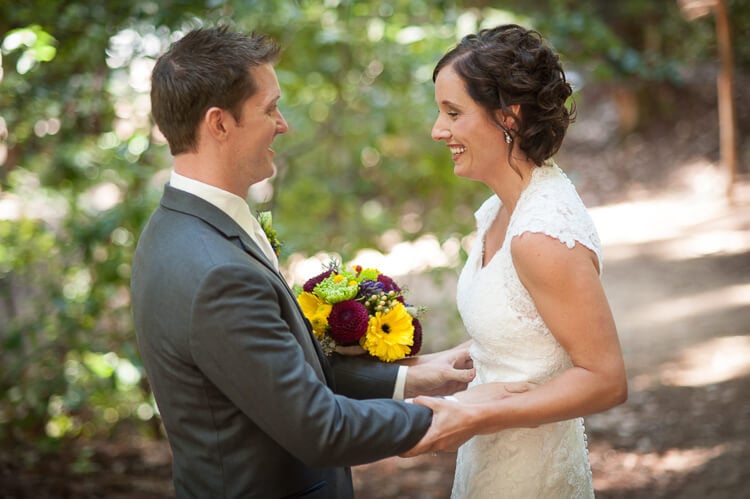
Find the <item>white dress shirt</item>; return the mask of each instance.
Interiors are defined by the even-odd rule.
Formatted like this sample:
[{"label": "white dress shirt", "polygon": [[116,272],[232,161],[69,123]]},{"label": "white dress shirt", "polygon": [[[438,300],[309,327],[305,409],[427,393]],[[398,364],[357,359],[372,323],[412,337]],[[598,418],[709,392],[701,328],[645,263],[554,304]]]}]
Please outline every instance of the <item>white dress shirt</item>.
[{"label": "white dress shirt", "polygon": [[234,220],[253,240],[278,270],[278,259],[265,233],[257,220],[251,213],[248,203],[240,197],[227,191],[181,175],[172,171],[169,183],[172,187],[195,195],[214,205]]},{"label": "white dress shirt", "polygon": [[[243,228],[269,259],[278,271],[278,259],[265,233],[257,220],[251,213],[248,203],[240,197],[227,191],[181,175],[172,170],[169,183],[172,187],[192,194],[212,204],[225,213]],[[404,400],[407,366],[399,366],[393,398],[399,400]]]}]

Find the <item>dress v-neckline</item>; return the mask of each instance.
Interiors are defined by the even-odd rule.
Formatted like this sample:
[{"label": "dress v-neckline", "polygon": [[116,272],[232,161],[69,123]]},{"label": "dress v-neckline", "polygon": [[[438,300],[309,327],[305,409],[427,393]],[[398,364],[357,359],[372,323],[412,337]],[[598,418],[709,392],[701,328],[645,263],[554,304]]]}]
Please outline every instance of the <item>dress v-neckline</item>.
[{"label": "dress v-neckline", "polygon": [[491,221],[482,235],[480,242],[480,252],[478,266],[479,271],[486,269],[494,260],[497,254],[501,252],[508,242],[508,232],[512,224],[514,215],[518,211],[518,207],[537,176],[543,167],[548,167],[547,165],[532,169],[530,181],[523,189],[517,200],[513,210],[508,217],[508,224],[505,230],[503,242],[485,264],[484,259],[486,247],[486,240],[487,234],[497,218],[501,210],[504,205],[501,199],[495,194],[498,200],[499,205]]},{"label": "dress v-neckline", "polygon": [[508,231],[511,225],[514,212],[509,214],[508,219],[508,223],[505,229],[502,243],[489,258],[485,264],[484,260],[486,252],[486,243],[487,235],[490,229],[499,215],[503,206],[502,201],[499,201],[500,204],[492,220],[482,235],[480,242],[480,252],[478,266],[478,270],[481,271],[489,267],[495,258],[503,249],[507,243],[508,235]]}]

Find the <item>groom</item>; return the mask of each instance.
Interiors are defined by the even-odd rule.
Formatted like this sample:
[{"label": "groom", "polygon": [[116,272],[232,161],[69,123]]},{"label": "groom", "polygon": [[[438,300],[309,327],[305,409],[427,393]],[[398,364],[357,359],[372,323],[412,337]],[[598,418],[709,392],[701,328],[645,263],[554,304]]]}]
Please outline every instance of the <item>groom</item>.
[{"label": "groom", "polygon": [[178,497],[347,498],[354,496],[348,467],[406,452],[416,444],[432,424],[458,416],[456,403],[434,413],[428,408],[392,399],[424,393],[446,393],[464,386],[473,376],[473,370],[455,368],[466,354],[460,350],[414,359],[409,368],[350,357],[324,357],[292,293],[278,271],[276,258],[245,201],[250,185],[274,175],[272,141],[289,128],[278,108],[280,90],[273,66],[279,48],[265,36],[237,34],[224,28],[196,29],[174,44],[157,62],[152,74],[152,113],[174,156],[174,168],[160,204],[141,234],[133,263],[132,303],[137,341],[173,452],[173,479]]}]

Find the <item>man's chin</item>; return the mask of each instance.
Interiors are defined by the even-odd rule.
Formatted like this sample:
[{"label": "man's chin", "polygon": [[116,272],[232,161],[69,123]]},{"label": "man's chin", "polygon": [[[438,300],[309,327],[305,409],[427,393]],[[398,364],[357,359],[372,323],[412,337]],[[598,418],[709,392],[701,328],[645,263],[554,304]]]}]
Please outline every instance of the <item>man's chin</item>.
[{"label": "man's chin", "polygon": [[277,169],[274,163],[273,163],[263,168],[262,171],[257,171],[257,175],[253,182],[254,183],[258,183],[267,180],[271,179],[276,176]]},{"label": "man's chin", "polygon": [[270,170],[270,172],[265,178],[264,176],[264,180],[271,180],[276,176],[277,172],[275,165],[274,164]]},{"label": "man's chin", "polygon": [[259,186],[261,185],[266,181],[271,181],[276,175],[276,169],[273,164],[268,170],[260,174],[251,181],[250,186],[258,186],[257,189],[265,190]]}]

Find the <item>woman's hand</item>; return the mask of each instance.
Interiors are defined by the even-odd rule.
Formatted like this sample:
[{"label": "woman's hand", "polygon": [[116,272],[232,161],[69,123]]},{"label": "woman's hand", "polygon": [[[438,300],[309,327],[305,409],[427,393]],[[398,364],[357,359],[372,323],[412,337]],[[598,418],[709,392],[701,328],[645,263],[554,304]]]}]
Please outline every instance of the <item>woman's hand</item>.
[{"label": "woman's hand", "polygon": [[453,394],[461,404],[478,404],[491,403],[495,401],[501,400],[513,394],[523,393],[529,391],[539,385],[529,382],[491,382],[474,386],[467,390]]}]

